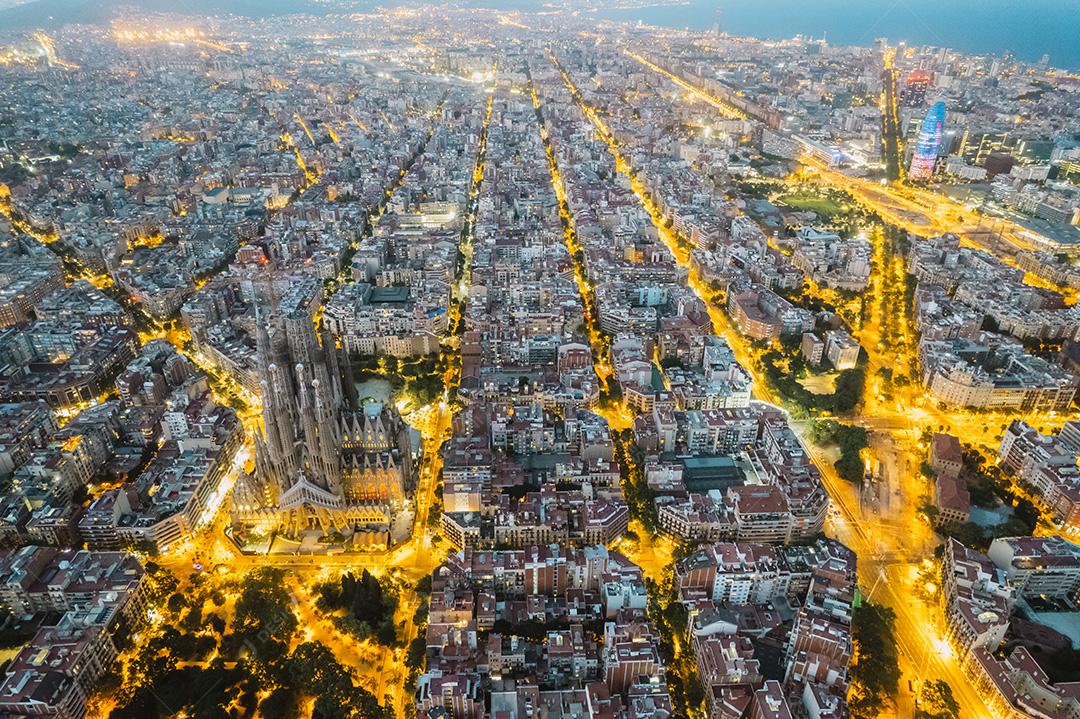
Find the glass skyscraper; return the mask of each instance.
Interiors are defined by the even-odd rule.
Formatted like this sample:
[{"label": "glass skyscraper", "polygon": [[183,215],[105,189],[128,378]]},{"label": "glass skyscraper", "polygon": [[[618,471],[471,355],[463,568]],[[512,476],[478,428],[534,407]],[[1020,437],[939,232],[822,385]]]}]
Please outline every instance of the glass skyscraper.
[{"label": "glass skyscraper", "polygon": [[931,107],[924,118],[909,167],[908,175],[909,179],[918,181],[930,179],[933,175],[936,161],[942,141],[946,110],[944,102],[938,102]]}]

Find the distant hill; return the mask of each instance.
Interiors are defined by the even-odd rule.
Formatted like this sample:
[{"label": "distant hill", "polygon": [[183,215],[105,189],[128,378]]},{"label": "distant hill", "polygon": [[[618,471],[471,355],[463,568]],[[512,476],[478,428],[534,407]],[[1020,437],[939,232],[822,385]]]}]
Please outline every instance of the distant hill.
[{"label": "distant hill", "polygon": [[106,23],[126,10],[194,15],[229,14],[253,17],[263,17],[294,13],[319,14],[327,12],[324,7],[299,0],[185,0],[181,3],[174,0],[56,0],[32,0],[26,3],[0,11],[0,27],[17,30],[43,27],[47,28],[70,24],[97,24]]}]

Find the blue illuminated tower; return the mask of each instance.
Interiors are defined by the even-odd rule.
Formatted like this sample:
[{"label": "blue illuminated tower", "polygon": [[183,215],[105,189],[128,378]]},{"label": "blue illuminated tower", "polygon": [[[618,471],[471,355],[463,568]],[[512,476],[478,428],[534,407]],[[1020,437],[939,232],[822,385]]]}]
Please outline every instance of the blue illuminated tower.
[{"label": "blue illuminated tower", "polygon": [[931,107],[924,118],[909,167],[908,177],[912,180],[919,181],[929,180],[933,176],[935,166],[942,140],[946,109],[944,102],[938,102]]}]

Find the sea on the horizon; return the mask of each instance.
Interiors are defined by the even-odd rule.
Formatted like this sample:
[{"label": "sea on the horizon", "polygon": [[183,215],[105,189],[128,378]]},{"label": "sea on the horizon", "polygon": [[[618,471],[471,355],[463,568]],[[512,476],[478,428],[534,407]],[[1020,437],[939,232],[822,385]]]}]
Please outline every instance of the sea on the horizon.
[{"label": "sea on the horizon", "polygon": [[[679,29],[710,30],[718,21],[723,31],[733,35],[771,39],[785,39],[800,35],[827,39],[831,44],[869,46],[879,37],[887,37],[892,44],[903,41],[911,45],[946,47],[965,53],[1003,55],[1009,51],[1023,61],[1038,62],[1046,53],[1053,67],[1080,71],[1080,0],[752,0],[601,0],[601,2],[581,2],[581,14],[605,19]],[[548,8],[549,0],[462,0],[467,5],[528,12]],[[371,0],[376,4],[391,5],[415,4],[424,0]],[[625,5],[619,8],[597,8],[601,5]],[[549,4],[570,4],[563,0]]]},{"label": "sea on the horizon", "polygon": [[[1036,63],[1046,54],[1054,67],[1080,71],[1080,0],[448,0],[457,5],[533,12],[564,4],[579,7],[582,16],[675,28],[710,30],[718,20],[723,31],[735,35],[780,40],[800,35],[827,39],[831,44],[869,46],[880,36],[892,42],[947,47],[966,53],[1002,55],[1010,51],[1023,60]],[[307,0],[187,0],[178,4],[172,0],[0,0],[0,28],[54,26],[70,22],[97,22],[107,15],[106,8],[133,5],[154,12],[175,12],[194,15],[221,12],[257,17],[302,13],[321,14],[338,11],[334,3],[314,4]],[[357,0],[354,9],[442,3],[447,0]]]},{"label": "sea on the horizon", "polygon": [[[723,31],[735,35],[774,39],[789,38],[799,34],[826,39],[832,44],[868,46],[878,37],[887,37],[891,43],[945,47],[972,54],[1012,52],[1019,59],[1036,63],[1047,53],[1051,66],[1073,70],[1080,69],[1080,0],[754,0],[637,0],[638,8],[594,10],[596,17],[668,27],[708,30],[718,21]],[[497,0],[492,0],[489,7],[503,4]]]}]

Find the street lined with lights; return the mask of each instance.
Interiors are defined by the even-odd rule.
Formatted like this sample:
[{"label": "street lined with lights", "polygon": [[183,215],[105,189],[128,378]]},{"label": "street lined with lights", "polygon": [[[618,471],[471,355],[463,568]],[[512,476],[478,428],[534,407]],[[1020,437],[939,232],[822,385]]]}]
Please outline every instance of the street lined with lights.
[{"label": "street lined with lights", "polygon": [[1060,628],[1080,589],[1075,460],[1080,454],[1077,214],[1080,153],[1069,123],[1075,75],[1041,62],[888,42],[852,48],[809,37],[766,41],[728,34],[718,13],[712,30],[677,30],[612,19],[646,17],[645,8],[548,6],[534,12],[442,6],[357,9],[331,0],[316,15],[151,15],[127,8],[100,22],[14,24],[0,40],[0,379],[4,536],[16,549],[0,553],[10,654],[0,681],[7,711],[107,719],[182,717],[472,718],[588,708],[615,716],[824,716],[983,719],[1026,711],[1015,687],[1037,683],[1047,717],[1080,711],[1066,654],[1029,650],[1040,624]]}]

